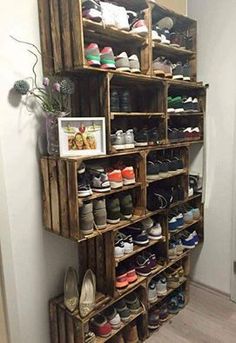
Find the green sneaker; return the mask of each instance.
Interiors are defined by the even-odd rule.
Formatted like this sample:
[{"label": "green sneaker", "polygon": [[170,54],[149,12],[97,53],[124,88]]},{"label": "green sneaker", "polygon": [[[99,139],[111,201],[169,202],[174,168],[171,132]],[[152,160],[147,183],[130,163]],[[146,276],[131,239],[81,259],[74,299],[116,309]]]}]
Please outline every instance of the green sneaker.
[{"label": "green sneaker", "polygon": [[119,198],[112,198],[107,201],[107,222],[111,224],[114,224],[119,223],[119,222],[121,218],[121,214],[120,203]]},{"label": "green sneaker", "polygon": [[122,194],[120,198],[120,205],[121,213],[124,217],[126,219],[131,219],[133,214],[133,202],[131,194]]},{"label": "green sneaker", "polygon": [[171,103],[173,108],[174,108],[175,113],[179,113],[184,112],[183,103],[183,98],[180,96],[179,96],[172,98],[172,99]]},{"label": "green sneaker", "polygon": [[142,307],[139,299],[138,298],[136,293],[134,292],[130,294],[125,298],[125,299],[127,306],[131,313],[131,314],[135,314],[141,311]]},{"label": "green sneaker", "polygon": [[167,112],[170,113],[174,113],[175,111],[174,107],[173,106],[173,99],[170,95],[168,98],[168,108]]}]

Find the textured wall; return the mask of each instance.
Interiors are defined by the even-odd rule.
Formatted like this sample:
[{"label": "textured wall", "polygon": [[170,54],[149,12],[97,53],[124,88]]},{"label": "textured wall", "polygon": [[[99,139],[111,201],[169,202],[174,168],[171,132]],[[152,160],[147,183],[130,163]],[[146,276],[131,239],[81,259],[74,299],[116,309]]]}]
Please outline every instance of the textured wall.
[{"label": "textured wall", "polygon": [[179,13],[186,15],[187,7],[187,0],[158,0],[158,2],[164,6],[165,6]]}]

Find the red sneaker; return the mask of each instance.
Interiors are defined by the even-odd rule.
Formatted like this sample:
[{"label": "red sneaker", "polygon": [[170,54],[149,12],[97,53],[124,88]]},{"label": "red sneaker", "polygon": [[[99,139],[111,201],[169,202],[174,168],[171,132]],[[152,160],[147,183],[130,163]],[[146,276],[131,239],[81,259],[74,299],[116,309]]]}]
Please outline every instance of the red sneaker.
[{"label": "red sneaker", "polygon": [[90,43],[85,49],[85,57],[89,66],[99,67],[101,66],[100,57],[100,52],[97,44],[95,43]]},{"label": "red sneaker", "polygon": [[112,332],[112,328],[110,324],[107,320],[106,317],[100,314],[91,319],[91,323],[93,330],[96,335],[97,336],[104,337],[104,338],[108,337],[111,333]]},{"label": "red sneaker", "polygon": [[121,188],[123,185],[123,181],[122,174],[121,170],[117,169],[115,169],[111,171],[107,171],[108,179],[110,183],[112,189],[114,189]]},{"label": "red sneaker", "polygon": [[101,52],[101,68],[104,69],[116,69],[115,63],[115,59],[113,51],[111,47],[105,47]]}]

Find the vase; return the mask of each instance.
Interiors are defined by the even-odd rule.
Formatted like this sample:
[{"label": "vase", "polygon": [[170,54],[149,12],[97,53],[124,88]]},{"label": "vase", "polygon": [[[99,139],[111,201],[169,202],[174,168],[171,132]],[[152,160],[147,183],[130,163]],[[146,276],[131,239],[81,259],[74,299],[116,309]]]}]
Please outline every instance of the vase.
[{"label": "vase", "polygon": [[59,156],[60,151],[59,144],[59,139],[58,122],[58,118],[67,116],[70,113],[62,112],[57,112],[55,113],[47,112],[45,113],[46,119],[46,125],[47,145],[47,151],[49,155],[54,156]]}]

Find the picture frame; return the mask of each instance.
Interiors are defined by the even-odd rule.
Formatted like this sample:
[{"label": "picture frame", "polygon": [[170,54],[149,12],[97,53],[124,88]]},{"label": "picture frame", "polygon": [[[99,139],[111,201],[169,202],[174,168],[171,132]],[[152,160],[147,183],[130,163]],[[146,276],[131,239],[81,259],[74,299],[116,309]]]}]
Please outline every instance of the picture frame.
[{"label": "picture frame", "polygon": [[58,118],[59,144],[60,152],[60,157],[72,157],[102,155],[106,155],[106,139],[105,122],[105,118],[99,117],[65,117],[61,118]]}]

